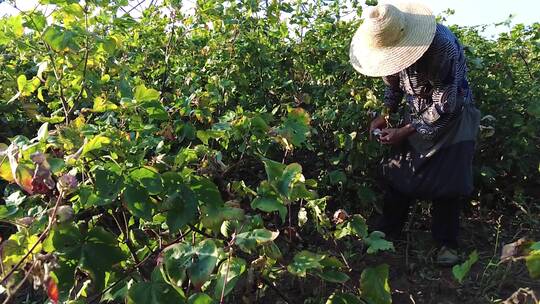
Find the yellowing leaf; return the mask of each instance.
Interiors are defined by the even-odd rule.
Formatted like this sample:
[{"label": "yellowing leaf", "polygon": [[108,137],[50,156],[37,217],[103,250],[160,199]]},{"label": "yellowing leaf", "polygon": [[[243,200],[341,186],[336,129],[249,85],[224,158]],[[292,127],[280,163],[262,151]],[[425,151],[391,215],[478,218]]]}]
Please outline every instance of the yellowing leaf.
[{"label": "yellowing leaf", "polygon": [[10,17],[8,22],[11,27],[12,30],[14,35],[18,38],[22,36],[23,36],[24,32],[23,22],[22,15],[18,15],[16,16]]},{"label": "yellowing leaf", "polygon": [[110,144],[111,142],[110,138],[107,137],[102,135],[97,135],[99,136],[96,136],[86,143],[83,149],[81,156],[83,156],[89,152],[101,149],[105,146]]},{"label": "yellowing leaf", "polygon": [[0,178],[1,178],[9,182],[13,182],[15,181],[13,176],[12,171],[7,153],[8,153],[8,147],[6,144],[0,143]]},{"label": "yellowing leaf", "polygon": [[25,165],[18,164],[16,170],[16,178],[18,185],[24,189],[24,190],[30,194],[34,193],[33,192],[32,189],[33,171],[32,169]]},{"label": "yellowing leaf", "polygon": [[11,172],[12,172],[7,156],[0,156],[0,178],[1,178],[9,182],[13,182],[15,181],[13,176]]},{"label": "yellowing leaf", "polygon": [[40,80],[36,77],[35,77],[31,80],[27,80],[26,76],[24,74],[19,76],[18,75],[17,82],[18,89],[22,96],[29,96],[38,88],[40,84]]},{"label": "yellowing leaf", "polygon": [[[14,266],[21,261],[21,260],[30,250],[36,243],[38,240],[38,235],[28,235],[22,231],[20,231],[8,237],[10,238],[4,242],[2,252],[1,251],[3,265],[6,269],[10,269]],[[40,243],[36,247],[33,252],[40,252],[42,247]],[[32,260],[32,256],[31,254],[27,260]]]},{"label": "yellowing leaf", "polygon": [[112,111],[117,109],[118,107],[117,105],[99,96],[94,99],[93,112],[97,112],[99,113],[107,111]]},{"label": "yellowing leaf", "polygon": [[156,100],[159,98],[160,94],[157,90],[153,89],[149,89],[144,85],[140,85],[135,88],[135,93],[134,97],[138,102],[142,102]]}]

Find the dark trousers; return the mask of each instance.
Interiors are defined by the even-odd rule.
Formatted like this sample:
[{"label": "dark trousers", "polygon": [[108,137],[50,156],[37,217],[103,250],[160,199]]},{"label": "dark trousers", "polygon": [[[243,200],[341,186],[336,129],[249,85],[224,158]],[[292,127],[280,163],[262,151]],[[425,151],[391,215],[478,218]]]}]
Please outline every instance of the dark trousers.
[{"label": "dark trousers", "polygon": [[[444,198],[432,200],[431,212],[432,220],[431,230],[433,238],[438,246],[446,246],[452,248],[457,248],[458,244],[457,240],[459,231],[459,219],[464,200],[461,196],[453,198]],[[415,202],[414,198],[408,197],[392,189],[388,189],[385,194],[384,199],[383,214],[379,221],[376,225],[376,229],[381,231],[391,238],[399,238],[409,214],[410,206]]]}]

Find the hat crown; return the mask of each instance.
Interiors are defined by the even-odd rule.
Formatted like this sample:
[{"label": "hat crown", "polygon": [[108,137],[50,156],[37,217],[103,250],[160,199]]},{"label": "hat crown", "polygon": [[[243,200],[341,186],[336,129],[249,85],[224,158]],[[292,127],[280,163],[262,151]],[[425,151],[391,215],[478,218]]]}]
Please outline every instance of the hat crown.
[{"label": "hat crown", "polygon": [[383,4],[368,8],[365,12],[364,23],[362,24],[364,36],[364,40],[373,47],[388,47],[394,45],[403,37],[405,29],[405,20],[403,12],[393,5],[389,4]]}]

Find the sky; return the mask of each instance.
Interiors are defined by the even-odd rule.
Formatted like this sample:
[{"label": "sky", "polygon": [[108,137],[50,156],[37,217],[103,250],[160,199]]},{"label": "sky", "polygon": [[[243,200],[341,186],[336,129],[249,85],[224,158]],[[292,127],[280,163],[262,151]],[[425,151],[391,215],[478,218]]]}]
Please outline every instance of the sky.
[{"label": "sky", "polygon": [[[454,0],[450,1],[432,0],[421,0],[432,9],[435,14],[439,14],[449,8],[455,10],[455,14],[447,19],[447,24],[455,24],[463,26],[471,26],[485,24],[490,24],[502,22],[507,20],[510,14],[514,15],[512,20],[513,24],[518,23],[531,24],[535,22],[540,22],[540,0]],[[503,26],[497,28],[493,27],[488,28],[488,34],[495,34],[508,29]]]},{"label": "sky", "polygon": [[[510,14],[514,15],[513,23],[518,23],[531,24],[534,22],[540,22],[540,0],[453,0],[449,1],[433,0],[415,0],[425,3],[432,9],[435,14],[439,14],[449,8],[455,10],[455,14],[447,18],[447,24],[457,24],[463,26],[467,26],[498,23],[507,20]],[[0,15],[13,14],[18,12],[7,3],[2,0],[0,2]],[[39,0],[17,0],[17,5],[23,10],[33,8]],[[508,29],[503,26],[498,27],[489,27],[487,31],[487,36],[492,36]]]}]

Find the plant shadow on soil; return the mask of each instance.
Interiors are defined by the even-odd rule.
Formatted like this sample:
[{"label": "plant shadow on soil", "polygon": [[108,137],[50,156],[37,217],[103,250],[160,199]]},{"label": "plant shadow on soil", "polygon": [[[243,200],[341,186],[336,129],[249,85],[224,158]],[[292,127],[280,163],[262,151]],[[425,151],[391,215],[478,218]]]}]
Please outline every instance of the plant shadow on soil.
[{"label": "plant shadow on soil", "polygon": [[[347,260],[351,270],[348,274],[351,278],[346,287],[340,287],[343,292],[357,292],[360,275],[363,269],[385,263],[390,266],[389,280],[392,296],[392,302],[396,304],[420,303],[424,304],[452,304],[495,303],[538,304],[533,298],[540,296],[540,281],[531,278],[523,261],[499,263],[502,246],[515,241],[523,236],[531,238],[540,235],[539,229],[524,224],[520,215],[493,211],[482,215],[477,211],[462,217],[460,236],[460,257],[463,262],[472,251],[477,250],[479,258],[461,284],[454,278],[451,267],[442,268],[435,264],[436,250],[429,231],[430,218],[427,214],[418,215],[403,238],[408,240],[394,240],[395,252],[381,252],[372,255],[360,254]],[[268,290],[256,303],[325,303],[325,299],[335,290],[341,290],[339,285],[325,283],[310,276],[302,279],[288,277],[280,284],[282,293],[289,300],[286,301],[274,291]],[[326,244],[324,240],[313,241],[304,239],[304,243],[310,243],[310,249],[323,248],[340,255],[339,251],[344,252],[332,244]],[[362,245],[353,245],[344,250],[364,250]],[[537,215],[533,222],[538,222]]]}]

